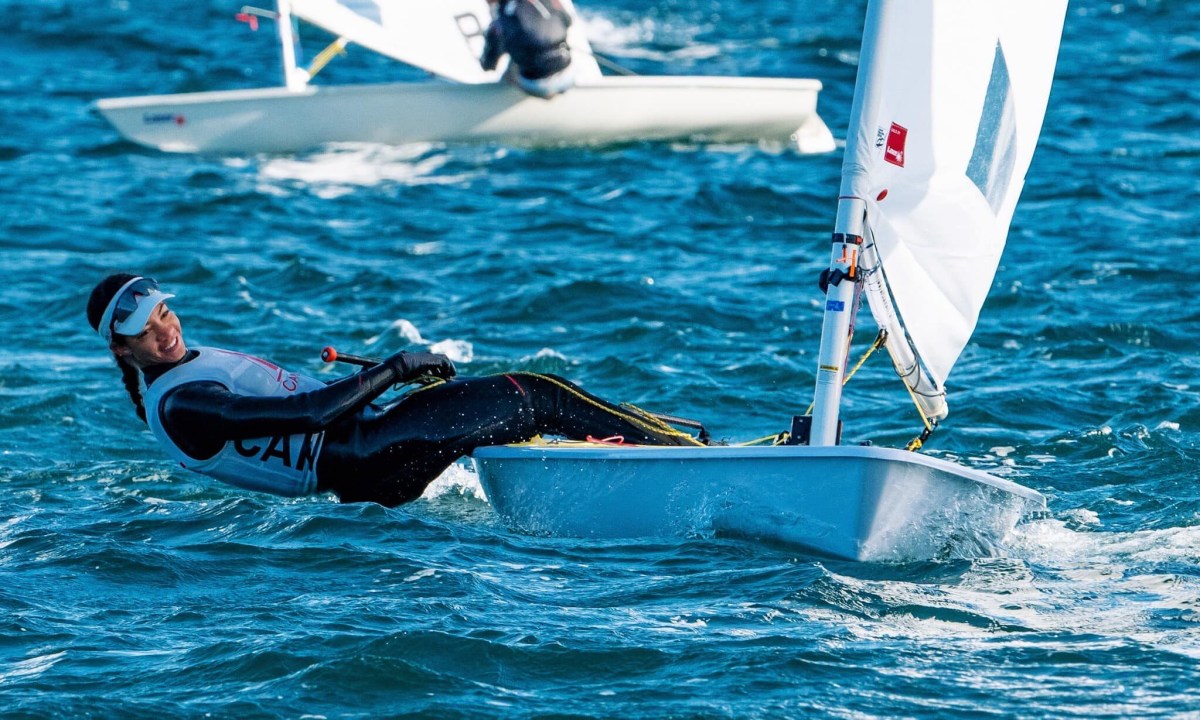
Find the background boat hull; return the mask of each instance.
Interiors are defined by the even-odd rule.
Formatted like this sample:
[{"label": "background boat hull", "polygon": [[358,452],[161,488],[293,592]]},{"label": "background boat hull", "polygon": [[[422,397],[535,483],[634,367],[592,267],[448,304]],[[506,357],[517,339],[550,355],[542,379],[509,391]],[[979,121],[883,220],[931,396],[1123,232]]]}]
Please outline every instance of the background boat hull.
[{"label": "background boat hull", "polygon": [[392,144],[423,142],[500,142],[527,146],[589,144],[651,140],[692,139],[723,142],[785,142],[805,153],[833,151],[833,137],[815,111],[821,83],[817,80],[707,77],[608,77],[582,84],[550,101],[532,97],[507,84],[458,85],[435,82],[339,86],[312,86],[298,93],[279,88],[107,99],[96,102],[96,108],[126,139],[167,152],[241,153],[298,151],[333,142],[370,142]]}]

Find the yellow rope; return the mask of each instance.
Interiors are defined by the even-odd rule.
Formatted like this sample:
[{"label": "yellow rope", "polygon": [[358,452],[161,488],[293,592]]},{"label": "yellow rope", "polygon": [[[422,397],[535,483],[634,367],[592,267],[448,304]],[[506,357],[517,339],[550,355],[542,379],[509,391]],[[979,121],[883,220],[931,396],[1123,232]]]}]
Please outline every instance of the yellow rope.
[{"label": "yellow rope", "polygon": [[339,37],[314,57],[314,59],[307,71],[310,79],[318,73],[337,55],[345,55],[345,48],[349,41],[343,37]]},{"label": "yellow rope", "polygon": [[[886,331],[880,330],[875,340],[850,371],[846,375],[843,380],[844,387],[858,371],[872,354],[886,343],[887,335]],[[807,409],[804,415],[811,415],[816,402],[813,402]]]},{"label": "yellow rope", "polygon": [[846,385],[849,381],[857,372],[872,354],[886,343],[887,335],[886,331],[880,330],[875,340],[872,344],[852,369],[843,380],[843,385]]},{"label": "yellow rope", "polygon": [[908,391],[916,407],[925,429],[923,433],[909,442],[906,446],[906,450],[915,452],[921,448],[924,442],[934,430],[935,426],[924,412],[920,403],[914,391],[907,382],[902,379],[904,386]]},{"label": "yellow rope", "polygon": [[[908,392],[918,412],[924,427],[922,434],[909,442],[906,446],[907,451],[918,451],[936,427],[935,423],[926,415],[915,392],[905,380],[901,378],[903,385]],[[881,329],[873,343],[843,379],[843,387],[854,376],[872,354],[887,342],[887,332]],[[804,415],[811,415],[815,403],[810,405]],[[749,445],[762,442],[763,438],[745,444]],[[777,436],[770,437],[783,438],[784,432]],[[777,438],[776,445],[780,442]]]},{"label": "yellow rope", "polygon": [[[633,404],[625,402],[620,406],[632,410],[636,415],[634,416],[642,419],[648,424],[655,426],[662,430],[670,432],[681,432],[661,419]],[[579,395],[573,391],[572,394]]]},{"label": "yellow rope", "polygon": [[930,420],[923,410],[916,394],[906,381],[904,385],[908,391],[917,409],[926,430],[932,432],[933,426]]},{"label": "yellow rope", "polygon": [[425,375],[414,379],[409,383],[402,384],[416,385],[405,390],[402,394],[406,397],[442,384],[445,384],[446,380],[429,375]]},{"label": "yellow rope", "polygon": [[783,432],[765,436],[753,440],[732,444],[736,447],[744,447],[764,444],[769,441],[774,445],[783,444],[786,440],[787,433]]},{"label": "yellow rope", "polygon": [[[680,431],[656,418],[617,411],[594,400],[580,393],[571,387],[554,379],[553,377],[529,372],[506,373],[508,374],[533,376],[538,377],[555,385],[568,392],[587,403],[610,414],[618,416],[650,433],[664,433],[688,440],[693,445],[702,446],[704,445],[690,434]],[[639,412],[644,412],[631,405]]]}]

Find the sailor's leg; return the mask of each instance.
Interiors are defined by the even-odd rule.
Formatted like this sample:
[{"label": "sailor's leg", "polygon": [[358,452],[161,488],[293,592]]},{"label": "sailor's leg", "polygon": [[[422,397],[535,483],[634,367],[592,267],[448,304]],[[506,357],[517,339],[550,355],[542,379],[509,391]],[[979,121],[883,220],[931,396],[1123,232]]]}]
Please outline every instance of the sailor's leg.
[{"label": "sailor's leg", "polygon": [[575,85],[575,69],[573,65],[568,65],[565,69],[543,78],[533,79],[527,78],[519,74],[515,75],[515,83],[528,94],[544,99],[550,99],[556,95],[564,93]]},{"label": "sailor's leg", "polygon": [[377,416],[328,431],[317,469],[322,489],[334,490],[344,502],[371,501],[392,506],[416,499],[435,478],[457,459],[482,446],[522,442],[541,434],[553,434],[575,439],[622,437],[626,442],[653,445],[699,445],[694,438],[651,417],[613,405],[556,376],[525,373],[510,374],[455,380],[415,391]]},{"label": "sailor's leg", "polygon": [[390,506],[398,505],[418,498],[427,486],[451,464],[480,446],[505,444],[527,440],[538,434],[534,421],[534,413],[527,400],[505,376],[453,380],[415,391],[387,408],[384,413],[328,434],[319,460],[318,473],[322,489],[334,490],[343,502],[371,501]]},{"label": "sailor's leg", "polygon": [[587,392],[574,384],[558,376],[519,372],[505,375],[527,395],[535,414],[535,423],[539,433],[560,435],[577,440],[618,436],[628,443],[650,445],[685,446],[702,444],[690,435],[676,429],[652,416],[613,404]]}]

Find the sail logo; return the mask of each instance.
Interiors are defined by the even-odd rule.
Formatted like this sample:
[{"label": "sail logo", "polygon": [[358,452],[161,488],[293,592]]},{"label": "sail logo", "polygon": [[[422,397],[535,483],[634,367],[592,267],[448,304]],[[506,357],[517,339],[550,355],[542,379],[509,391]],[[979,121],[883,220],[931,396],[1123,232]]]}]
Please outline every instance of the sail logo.
[{"label": "sail logo", "polygon": [[1016,116],[1012,95],[1011,80],[1002,46],[997,41],[991,74],[985,97],[977,132],[976,142],[965,173],[982,193],[994,213],[998,214],[1005,199],[1015,169],[1017,142]]},{"label": "sail logo", "polygon": [[905,161],[905,149],[908,129],[893,122],[888,132],[884,154],[884,159],[888,162],[900,167],[904,167]]}]

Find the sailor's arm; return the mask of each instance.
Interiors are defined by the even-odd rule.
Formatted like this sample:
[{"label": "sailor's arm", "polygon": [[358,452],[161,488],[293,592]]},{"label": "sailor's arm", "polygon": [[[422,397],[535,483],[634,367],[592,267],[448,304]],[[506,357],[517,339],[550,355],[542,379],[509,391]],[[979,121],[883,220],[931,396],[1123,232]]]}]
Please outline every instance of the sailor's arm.
[{"label": "sailor's arm", "polygon": [[212,382],[187,383],[168,392],[162,399],[161,414],[164,427],[173,439],[182,439],[181,447],[192,444],[188,439],[203,438],[223,444],[227,440],[318,431],[344,417],[360,410],[396,383],[407,382],[426,374],[444,378],[454,377],[454,366],[445,356],[428,353],[398,353],[377,365],[313,391],[282,397],[251,396],[232,393],[222,385]]},{"label": "sailor's arm", "polygon": [[498,21],[493,21],[485,33],[485,42],[482,54],[480,59],[480,63],[483,70],[490,71],[495,69],[500,59],[505,53],[503,40]]}]

